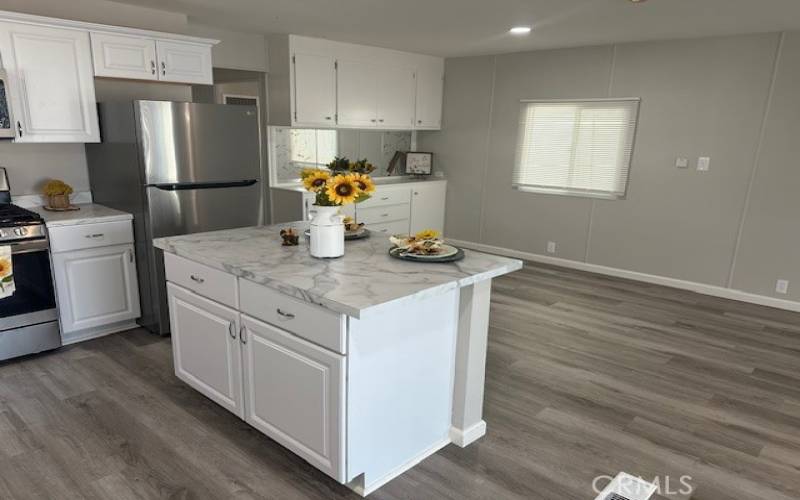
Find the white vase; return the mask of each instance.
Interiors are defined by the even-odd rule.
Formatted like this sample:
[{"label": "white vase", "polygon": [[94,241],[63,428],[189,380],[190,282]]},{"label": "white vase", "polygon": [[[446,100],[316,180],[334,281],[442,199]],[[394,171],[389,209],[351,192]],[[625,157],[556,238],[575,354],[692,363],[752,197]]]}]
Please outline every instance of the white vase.
[{"label": "white vase", "polygon": [[334,258],[344,256],[344,226],[343,222],[344,216],[339,213],[340,206],[322,206],[314,205],[310,211],[312,218],[310,222],[310,252],[313,257],[320,258]]}]

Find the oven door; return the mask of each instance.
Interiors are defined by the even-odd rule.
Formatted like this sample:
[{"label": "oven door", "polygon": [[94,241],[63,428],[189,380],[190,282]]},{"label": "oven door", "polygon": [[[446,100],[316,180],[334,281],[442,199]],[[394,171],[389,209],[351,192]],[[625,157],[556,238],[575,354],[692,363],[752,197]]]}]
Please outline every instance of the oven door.
[{"label": "oven door", "polygon": [[57,321],[57,310],[51,268],[48,244],[47,240],[31,240],[11,244],[13,273],[16,291],[9,297],[0,299],[0,332],[50,322]]},{"label": "oven door", "polygon": [[15,132],[12,124],[13,122],[10,103],[10,96],[8,86],[8,80],[4,71],[0,70],[0,138],[15,138]]}]

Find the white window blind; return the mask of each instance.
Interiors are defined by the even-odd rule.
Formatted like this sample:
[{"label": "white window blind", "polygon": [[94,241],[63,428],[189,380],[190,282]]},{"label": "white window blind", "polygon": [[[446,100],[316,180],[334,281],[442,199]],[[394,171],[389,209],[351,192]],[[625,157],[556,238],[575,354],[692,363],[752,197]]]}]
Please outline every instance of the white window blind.
[{"label": "white window blind", "polygon": [[598,99],[594,100],[548,101],[522,101],[521,106],[519,132],[513,181],[513,187],[525,191],[610,198],[623,198],[626,193],[640,99]]}]

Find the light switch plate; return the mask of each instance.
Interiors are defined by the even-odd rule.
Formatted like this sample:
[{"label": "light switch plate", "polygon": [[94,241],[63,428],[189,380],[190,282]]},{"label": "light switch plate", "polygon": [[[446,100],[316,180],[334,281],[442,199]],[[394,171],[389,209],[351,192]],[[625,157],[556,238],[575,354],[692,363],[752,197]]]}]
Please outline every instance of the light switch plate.
[{"label": "light switch plate", "polygon": [[675,166],[678,168],[688,168],[689,162],[688,158],[682,157],[678,157],[675,162]]},{"label": "light switch plate", "polygon": [[778,279],[776,285],[776,292],[780,294],[788,294],[789,288],[789,282],[788,280]]},{"label": "light switch plate", "polygon": [[710,169],[710,161],[711,161],[710,157],[700,157],[698,158],[697,167],[697,171],[709,171]]}]

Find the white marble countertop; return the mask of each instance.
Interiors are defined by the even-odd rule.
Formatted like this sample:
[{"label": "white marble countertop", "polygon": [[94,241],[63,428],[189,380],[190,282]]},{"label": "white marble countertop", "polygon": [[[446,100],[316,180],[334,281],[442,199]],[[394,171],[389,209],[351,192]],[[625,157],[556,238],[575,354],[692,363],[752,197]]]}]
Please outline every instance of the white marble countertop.
[{"label": "white marble countertop", "polygon": [[345,256],[337,259],[317,259],[310,256],[306,239],[301,236],[299,247],[281,247],[279,232],[281,228],[294,227],[302,232],[304,224],[299,222],[272,226],[243,228],[156,239],[153,245],[166,251],[263,285],[304,301],[313,303],[356,318],[375,312],[383,305],[400,300],[409,300],[441,293],[515,271],[522,267],[522,261],[468,250],[463,260],[453,263],[416,263],[397,260],[388,256],[390,243],[385,236],[373,236],[367,239],[346,242]]},{"label": "white marble countertop", "polygon": [[129,213],[110,208],[103,205],[91,203],[77,204],[80,210],[59,212],[49,211],[40,206],[29,208],[33,211],[41,215],[47,227],[54,227],[117,221],[130,220],[134,217]]},{"label": "white marble countertop", "polygon": [[[389,185],[408,184],[435,182],[443,182],[447,180],[446,178],[431,176],[427,177],[401,176],[397,176],[393,177],[380,177],[372,178],[377,186]],[[307,191],[299,181],[294,183],[284,183],[271,186],[272,189],[278,189],[290,191],[305,192]]]}]

